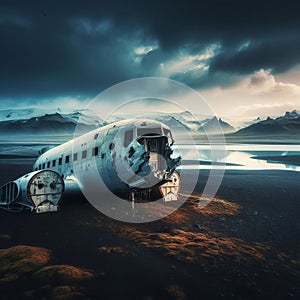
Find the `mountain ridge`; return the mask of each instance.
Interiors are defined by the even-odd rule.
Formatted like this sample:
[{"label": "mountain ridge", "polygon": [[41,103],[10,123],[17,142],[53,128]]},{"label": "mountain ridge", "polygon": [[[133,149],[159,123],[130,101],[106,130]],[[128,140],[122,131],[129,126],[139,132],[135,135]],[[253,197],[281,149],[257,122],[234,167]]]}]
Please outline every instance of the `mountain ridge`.
[{"label": "mountain ridge", "polygon": [[277,135],[275,134],[283,135],[290,134],[288,135],[296,134],[300,134],[300,114],[297,110],[293,110],[293,111],[284,113],[286,114],[278,117],[274,119],[269,117],[265,120],[261,121],[239,130],[234,134],[238,135]]},{"label": "mountain ridge", "polygon": [[[191,113],[187,111],[169,113],[159,112],[152,112],[141,114],[140,117],[156,120],[165,124],[175,131],[183,130],[191,133],[206,134],[210,134],[231,133],[237,136],[256,135],[270,135],[279,134],[283,135],[288,134],[300,134],[300,110],[292,110],[279,117],[273,118],[269,117],[263,120],[259,117],[254,120],[252,124],[236,131],[232,125],[218,117],[206,117],[203,119],[198,119]],[[42,133],[47,132],[52,133],[73,133],[77,125],[80,125],[81,129],[90,130],[131,116],[116,115],[112,116],[107,120],[103,120],[94,113],[87,110],[74,110],[70,112],[66,112],[58,108],[54,110],[29,108],[27,109],[12,109],[0,110],[0,133]],[[133,113],[132,118],[137,117]]]},{"label": "mountain ridge", "polygon": [[48,114],[38,117],[34,117],[27,119],[21,119],[10,121],[4,121],[0,122],[0,132],[8,134],[11,133],[26,133],[26,134],[30,133],[34,134],[35,133],[66,133],[70,134],[70,133],[74,132],[76,126],[79,124],[88,130],[88,129],[92,129],[97,128],[91,124],[79,123],[74,120],[65,117],[58,113],[54,114]]}]

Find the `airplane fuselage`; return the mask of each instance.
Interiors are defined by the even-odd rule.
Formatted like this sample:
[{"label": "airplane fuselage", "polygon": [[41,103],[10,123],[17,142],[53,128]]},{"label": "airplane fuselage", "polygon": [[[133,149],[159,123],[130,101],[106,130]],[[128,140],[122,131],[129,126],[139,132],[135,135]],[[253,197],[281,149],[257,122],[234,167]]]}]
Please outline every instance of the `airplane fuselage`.
[{"label": "airplane fuselage", "polygon": [[75,177],[79,182],[79,186],[83,184],[81,179],[89,169],[97,167],[97,169],[107,187],[114,193],[126,199],[130,198],[132,191],[140,191],[159,186],[171,180],[171,176],[178,165],[181,159],[171,159],[173,140],[170,129],[165,125],[159,122],[147,120],[128,120],[115,123],[99,128],[54,148],[40,155],[33,167],[34,171],[49,169],[55,171],[59,174],[66,180],[71,177]]},{"label": "airplane fuselage", "polygon": [[33,165],[33,172],[26,174],[18,179],[7,183],[0,188],[0,207],[12,211],[29,210],[39,212],[56,211],[59,207],[63,194],[70,189],[83,193],[87,199],[90,194],[95,202],[104,201],[110,205],[107,196],[100,197],[102,192],[108,190],[116,196],[130,201],[143,200],[151,201],[162,197],[165,201],[177,200],[180,183],[180,176],[175,170],[180,163],[181,157],[172,158],[172,150],[173,140],[170,129],[162,123],[149,120],[138,120],[134,119],[117,122],[94,130],[56,147],[42,152]]}]

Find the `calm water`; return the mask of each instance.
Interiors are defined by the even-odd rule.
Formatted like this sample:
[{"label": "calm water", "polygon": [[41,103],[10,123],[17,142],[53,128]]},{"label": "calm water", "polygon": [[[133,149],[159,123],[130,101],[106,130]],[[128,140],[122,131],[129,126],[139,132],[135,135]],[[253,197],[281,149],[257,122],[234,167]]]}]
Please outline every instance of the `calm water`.
[{"label": "calm water", "polygon": [[[269,162],[263,159],[255,159],[252,157],[269,156],[267,157],[276,156],[300,155],[300,145],[275,145],[247,144],[228,144],[223,146],[195,145],[196,146],[184,145],[178,145],[174,153],[181,155],[184,160],[190,160],[188,164],[184,164],[179,168],[189,169],[202,168],[200,169],[224,168],[223,164],[227,164],[224,169],[231,170],[235,169],[238,170],[279,170],[300,171],[300,167],[292,164]],[[200,161],[200,164],[194,164],[190,161]],[[211,161],[213,165],[206,164]]]},{"label": "calm water", "polygon": [[[269,162],[263,159],[253,159],[253,157],[266,156],[275,156],[300,155],[300,145],[282,145],[242,144],[227,144],[223,146],[216,145],[214,146],[206,145],[177,145],[174,150],[174,155],[181,155],[183,160],[189,160],[188,164],[182,163],[184,164],[178,168],[191,169],[195,169],[199,168],[203,169],[220,168],[224,168],[223,164],[227,164],[224,169],[251,170],[283,170],[300,171],[300,166],[296,166],[292,164]],[[4,163],[21,163],[28,158],[23,157],[17,159],[18,156],[37,156],[38,151],[42,148],[46,146],[46,144],[34,143],[8,143],[0,142],[0,157],[0,162]],[[16,155],[16,159],[9,159],[6,157],[2,157],[4,155]],[[200,161],[200,165],[196,163]]]}]

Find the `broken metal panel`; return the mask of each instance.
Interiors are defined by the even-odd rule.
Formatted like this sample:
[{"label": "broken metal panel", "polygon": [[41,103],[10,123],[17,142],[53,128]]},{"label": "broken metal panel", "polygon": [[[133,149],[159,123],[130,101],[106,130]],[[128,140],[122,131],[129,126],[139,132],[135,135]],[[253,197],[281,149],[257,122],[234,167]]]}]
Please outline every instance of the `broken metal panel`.
[{"label": "broken metal panel", "polygon": [[138,193],[137,191],[151,188],[158,189],[157,186],[161,185],[170,180],[171,176],[175,169],[180,163],[181,158],[170,158],[173,152],[171,148],[173,140],[169,129],[165,128],[162,123],[144,120],[139,122],[135,120],[134,127],[130,126],[118,127],[109,130],[104,139],[103,143],[100,147],[100,153],[103,153],[105,157],[99,162],[98,169],[100,175],[107,186],[112,192],[123,198],[129,199],[132,192]]},{"label": "broken metal panel", "polygon": [[180,176],[178,172],[176,171],[174,171],[171,176],[169,181],[159,187],[161,193],[163,197],[164,201],[168,202],[169,201],[176,201],[178,198],[179,193],[180,189]]},{"label": "broken metal panel", "polygon": [[3,185],[0,189],[0,207],[4,208],[8,210],[12,210],[17,211],[20,209],[19,205],[15,205],[15,202],[19,195],[20,190],[18,185],[14,182],[13,181]]}]

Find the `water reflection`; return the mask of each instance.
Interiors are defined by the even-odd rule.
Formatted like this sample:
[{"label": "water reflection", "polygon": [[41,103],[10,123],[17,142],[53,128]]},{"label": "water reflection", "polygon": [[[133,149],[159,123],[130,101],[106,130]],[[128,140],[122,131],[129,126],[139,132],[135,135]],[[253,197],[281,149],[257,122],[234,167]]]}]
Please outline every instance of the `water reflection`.
[{"label": "water reflection", "polygon": [[[277,157],[276,160],[280,160],[280,156],[285,157],[292,155],[300,155],[300,145],[267,145],[253,144],[249,145],[245,144],[230,144],[224,146],[223,151],[219,151],[215,148],[216,146],[211,147],[208,145],[201,145],[193,146],[193,149],[196,149],[198,155],[198,159],[193,164],[190,160],[194,159],[190,155],[190,149],[189,145],[178,145],[178,149],[183,157],[183,165],[179,168],[186,169],[190,169],[199,168],[203,169],[222,168],[221,162],[227,164],[225,168],[228,170],[283,170],[300,171],[300,166],[294,165],[291,163],[272,161],[272,157]],[[264,159],[259,159],[260,155],[264,157]],[[195,153],[193,153],[193,157],[195,157]],[[257,159],[252,158],[257,156]],[[206,163],[211,161],[211,164]]]}]

